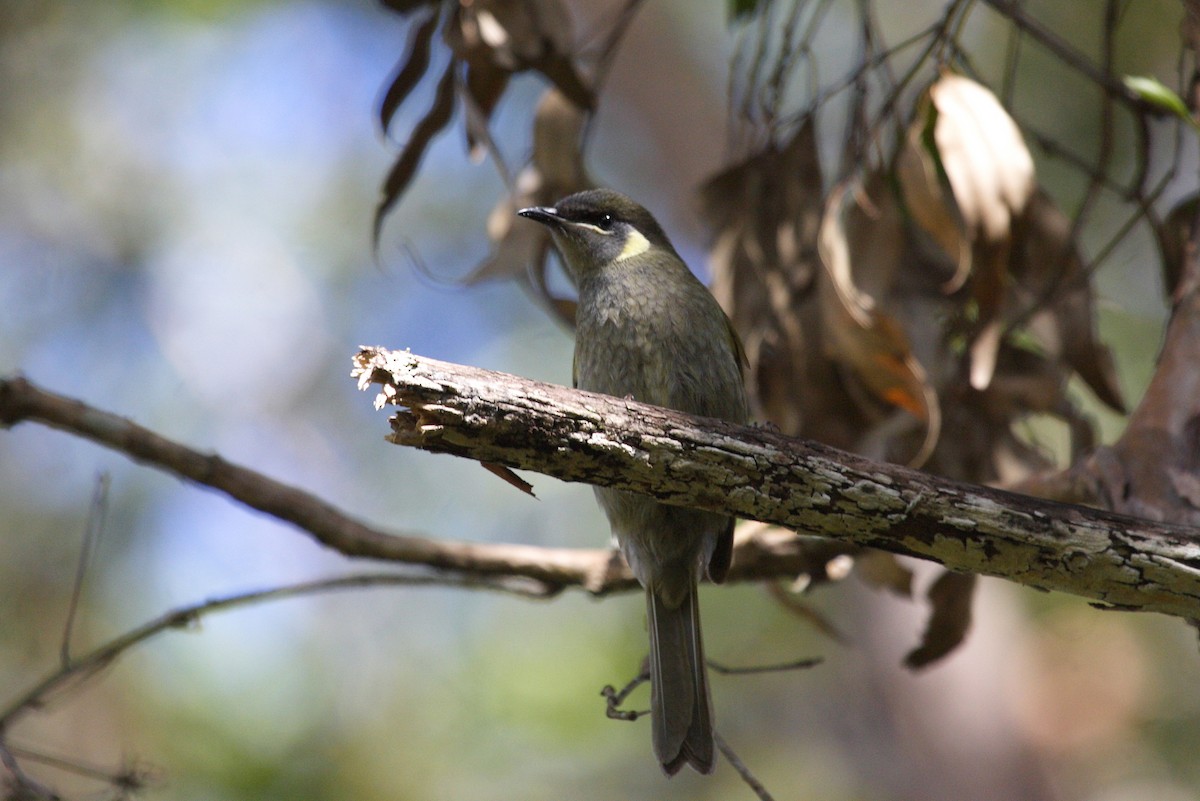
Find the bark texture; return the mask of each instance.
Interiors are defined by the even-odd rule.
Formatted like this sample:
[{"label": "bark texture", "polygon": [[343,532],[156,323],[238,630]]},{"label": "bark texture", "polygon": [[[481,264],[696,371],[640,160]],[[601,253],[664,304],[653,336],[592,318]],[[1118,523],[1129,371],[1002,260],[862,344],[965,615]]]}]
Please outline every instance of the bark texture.
[{"label": "bark texture", "polygon": [[648,494],[664,502],[729,513],[794,529],[798,532],[935,561],[953,570],[999,576],[1033,587],[1076,594],[1108,606],[1200,619],[1200,538],[1195,530],[948,480],[895,465],[879,463],[804,440],[785,437],[766,428],[734,425],[616,398],[378,348],[364,348],[355,358],[355,373],[364,389],[375,383],[383,387],[376,404],[402,407],[392,418],[391,442],[542,473],[565,480],[615,487]]}]

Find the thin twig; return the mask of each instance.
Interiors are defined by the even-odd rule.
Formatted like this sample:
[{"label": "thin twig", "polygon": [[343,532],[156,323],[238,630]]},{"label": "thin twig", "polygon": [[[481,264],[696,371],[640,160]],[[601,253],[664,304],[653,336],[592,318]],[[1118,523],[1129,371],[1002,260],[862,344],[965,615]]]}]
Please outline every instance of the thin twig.
[{"label": "thin twig", "polygon": [[92,764],[87,764],[76,759],[50,755],[28,748],[17,746],[8,742],[4,747],[16,758],[28,762],[33,762],[86,778],[106,783],[126,792],[134,791],[144,788],[152,779],[152,773],[143,767],[133,766],[125,767],[114,772]]},{"label": "thin twig", "polygon": [[1017,0],[981,0],[1049,50],[1062,62],[1081,73],[1112,97],[1136,108],[1147,108],[1145,104],[1138,95],[1126,87],[1123,83],[1100,69],[1062,37],[1043,26],[1027,14]]},{"label": "thin twig", "polygon": [[0,736],[0,763],[8,770],[19,793],[14,793],[12,797],[22,799],[46,799],[46,801],[60,801],[61,797],[50,788],[28,776],[22,769],[15,755]]},{"label": "thin twig", "polygon": [[1017,69],[1020,62],[1021,47],[1024,36],[1019,28],[1011,26],[1006,45],[1004,75],[1001,85],[1001,98],[1005,108],[1012,109],[1016,83]]},{"label": "thin twig", "polygon": [[757,796],[762,801],[775,801],[770,793],[754,775],[720,734],[714,731],[714,740],[718,748],[732,767],[736,770],[743,781]]},{"label": "thin twig", "polygon": [[103,532],[108,503],[108,494],[112,476],[107,472],[103,472],[98,475],[89,511],[70,599],[60,647],[60,661],[65,668],[71,664],[70,645],[74,623],[82,593],[83,583],[97,543]]},{"label": "thin twig", "polygon": [[[1100,136],[1094,171],[1079,207],[1073,218],[1067,241],[1074,242],[1088,219],[1102,189],[1102,182],[1096,179],[1096,175],[1109,175],[1114,145],[1114,104],[1112,96],[1102,92],[1099,114],[1099,126]],[[1115,55],[1115,41],[1117,21],[1117,11],[1115,0],[1107,0],[1102,48],[1101,71],[1113,81],[1113,62]],[[1052,293],[1061,282],[1067,271],[1066,247],[1050,268],[1054,271],[1049,286]]]},{"label": "thin twig", "polygon": [[[878,68],[887,65],[900,53],[929,38],[934,37],[941,28],[941,23],[935,23],[903,40],[890,48],[878,52],[871,58],[862,63],[843,78],[832,83],[814,97],[809,106],[802,114],[809,114],[814,109],[824,105],[845,90],[854,86],[866,75]],[[898,82],[894,75],[891,75],[893,86]],[[922,60],[928,53],[918,56],[918,61]]]},{"label": "thin twig", "polygon": [[287,599],[329,591],[384,586],[422,587],[426,586],[497,589],[522,597],[543,598],[554,592],[535,582],[515,582],[508,579],[460,576],[456,577],[435,574],[415,575],[391,573],[372,573],[351,575],[312,581],[242,593],[204,601],[170,611],[99,646],[88,653],[60,667],[21,693],[0,710],[0,732],[7,730],[25,713],[45,705],[54,692],[98,673],[131,648],[167,630],[192,627],[201,617],[217,612],[269,601]]},{"label": "thin twig", "polygon": [[[929,42],[904,74],[885,97],[873,121],[866,125],[862,148],[864,153],[877,143],[888,123],[894,121],[895,108],[909,85],[926,66],[927,60],[943,47],[955,20],[970,0],[954,0],[947,8],[940,21],[930,29]],[[864,160],[859,160],[855,165],[856,170],[865,167]]]}]

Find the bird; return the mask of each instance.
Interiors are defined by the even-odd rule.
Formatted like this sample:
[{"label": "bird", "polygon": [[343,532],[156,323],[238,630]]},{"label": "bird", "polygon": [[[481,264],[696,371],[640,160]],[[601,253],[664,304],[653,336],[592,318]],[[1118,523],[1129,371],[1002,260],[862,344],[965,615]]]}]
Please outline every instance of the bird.
[{"label": "bird", "polygon": [[[651,213],[629,197],[610,189],[591,189],[566,196],[554,205],[523,208],[516,213],[546,226],[578,291],[573,377],[575,387],[742,424],[749,416],[742,369],[746,357],[732,323],[703,283],[691,272]],[[645,590],[649,636],[652,742],[655,754],[667,776],[673,776],[686,764],[703,774],[711,773],[715,765],[714,725],[701,633],[697,586],[704,573],[716,584],[724,580],[732,560],[734,518],[730,515],[663,504],[647,496],[598,486],[594,492],[629,567]]]}]

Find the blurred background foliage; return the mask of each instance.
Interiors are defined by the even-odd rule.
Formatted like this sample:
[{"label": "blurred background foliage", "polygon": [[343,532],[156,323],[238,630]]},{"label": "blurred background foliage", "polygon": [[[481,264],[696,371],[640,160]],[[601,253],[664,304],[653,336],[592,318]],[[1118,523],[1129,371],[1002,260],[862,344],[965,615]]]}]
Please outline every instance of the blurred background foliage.
[{"label": "blurred background foliage", "polygon": [[[103,3],[9,0],[0,3],[0,367],[311,491],[381,527],[456,539],[597,547],[608,530],[587,489],[535,477],[535,502],[469,463],[396,449],[383,443],[384,419],[347,377],[356,345],[378,344],[565,384],[570,377],[571,335],[514,282],[457,286],[490,252],[483,224],[505,185],[492,168],[470,163],[460,127],[433,141],[409,192],[386,219],[377,260],[371,249],[371,218],[394,153],[382,143],[374,112],[408,34],[404,20],[369,1],[112,0]],[[545,604],[456,589],[356,590],[211,615],[192,630],[164,634],[5,732],[9,745],[115,771],[130,765],[148,774],[145,797],[179,799],[750,798],[732,770],[665,781],[650,756],[647,726],[605,720],[599,688],[631,678],[645,651],[640,597],[592,600],[573,592]],[[844,643],[820,634],[752,585],[704,591],[709,656],[721,663],[758,664],[819,655],[826,661],[808,672],[713,679],[719,729],[778,799],[1200,799],[1200,676],[1194,632],[1175,620],[1096,612],[1078,599],[1044,595],[996,580],[981,581],[969,640],[943,662],[914,675],[899,664],[921,635],[923,608],[873,592],[855,577],[805,599],[840,629]],[[70,437],[27,424],[0,435],[0,707],[55,667],[96,476],[111,475],[110,508],[83,589],[73,645],[78,652],[177,606],[220,595],[351,571],[356,566],[274,521]],[[727,86],[737,42],[722,4],[651,0],[634,17],[613,60],[590,137],[587,166],[597,182],[622,188],[654,210],[690,264],[708,278],[696,189],[730,161]],[[1153,243],[1144,231],[1123,239],[1095,277],[1102,339],[1112,347],[1126,400],[1140,399],[1162,334],[1166,307]],[[1140,0],[1122,34],[1123,71],[1172,78],[1177,67],[1179,3]],[[1088,94],[1053,81],[1029,81],[1021,108],[1059,139],[1094,144]],[[546,83],[518,75],[492,120],[492,136],[513,164],[526,158],[529,114]],[[1100,1],[1023,4],[1082,51],[1095,51]],[[97,781],[26,758],[23,768],[71,798],[113,793]],[[881,28],[902,30],[941,11],[941,2],[877,3]],[[1002,39],[985,23],[965,41],[977,66],[1003,64]],[[1100,421],[1101,442],[1118,436],[1123,421],[1076,386],[1072,397]],[[1069,195],[1083,190],[1079,173],[1039,159],[1041,181]],[[1025,435],[1048,454],[1066,447],[1060,430],[1033,422]],[[1197,161],[1189,148],[1163,208],[1187,192]],[[1115,211],[1082,233],[1085,248],[1105,243]],[[413,129],[421,102],[397,109],[392,133]],[[596,6],[572,4],[579,19],[597,19]],[[933,574],[914,564],[919,588]]]}]

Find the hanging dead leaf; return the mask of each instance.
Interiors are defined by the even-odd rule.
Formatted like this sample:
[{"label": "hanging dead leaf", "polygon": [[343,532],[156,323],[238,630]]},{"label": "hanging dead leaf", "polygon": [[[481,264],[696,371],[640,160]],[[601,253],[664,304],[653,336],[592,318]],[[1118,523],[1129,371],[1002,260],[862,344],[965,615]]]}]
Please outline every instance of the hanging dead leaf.
[{"label": "hanging dead leaf", "polygon": [[437,86],[433,103],[427,113],[417,124],[385,180],[381,198],[376,207],[373,223],[373,244],[378,247],[383,220],[407,190],[431,141],[449,122],[452,116],[454,100],[455,66],[453,61],[445,70]]},{"label": "hanging dead leaf", "polygon": [[866,583],[876,588],[885,589],[906,598],[911,597],[913,576],[912,571],[902,565],[897,556],[886,552],[867,549],[855,557],[854,570]]},{"label": "hanging dead leaf", "polygon": [[588,113],[572,101],[558,89],[550,88],[543,93],[535,111],[533,129],[532,163],[541,175],[545,191],[556,199],[591,185],[584,168],[582,154],[582,140]]},{"label": "hanging dead leaf", "polygon": [[379,117],[381,128],[386,132],[396,111],[424,76],[428,70],[432,40],[439,20],[439,15],[435,7],[424,20],[412,27],[405,55],[380,104]]},{"label": "hanging dead leaf", "polygon": [[1017,222],[1009,270],[1013,279],[1008,289],[1013,299],[1007,305],[1018,312],[1032,308],[1037,309],[1029,319],[1028,329],[1052,360],[1064,364],[1079,375],[1100,400],[1118,412],[1125,412],[1125,405],[1111,351],[1099,341],[1093,288],[1078,248],[1073,240],[1071,221],[1039,187]]},{"label": "hanging dead leaf", "polygon": [[515,488],[531,497],[537,498],[533,490],[533,485],[523,479],[512,470],[506,466],[498,463],[488,462],[480,462],[481,466]]},{"label": "hanging dead leaf", "polygon": [[427,6],[430,12],[412,28],[406,53],[380,105],[380,120],[386,130],[399,107],[428,71],[432,39],[441,21],[442,38],[453,55],[436,88],[433,106],[416,126],[386,180],[374,223],[374,240],[377,246],[383,218],[399,200],[412,180],[431,138],[447,125],[453,113],[456,87],[462,90],[466,136],[471,158],[477,162],[490,152],[499,167],[507,186],[512,182],[489,131],[491,117],[508,87],[512,73],[533,69],[543,73],[578,109],[594,108],[594,95],[574,63],[570,18],[561,0],[471,0],[445,4],[454,10],[443,16],[435,2],[397,2],[390,5],[404,15]]},{"label": "hanging dead leaf", "polygon": [[538,70],[581,109],[594,108],[594,95],[576,67],[572,55],[574,49],[569,15],[561,0],[475,0],[458,4],[453,21],[445,29],[446,41],[456,55],[468,64],[480,92],[475,99],[489,116],[499,94],[495,94],[496,83],[514,73],[530,69]]},{"label": "hanging dead leaf", "polygon": [[938,156],[964,223],[969,231],[992,241],[1002,241],[1011,235],[1013,217],[1022,211],[1034,191],[1034,168],[1032,158],[1018,127],[991,91],[967,77],[945,72],[930,88],[929,95],[937,114],[933,134]]},{"label": "hanging dead leaf", "polygon": [[[981,426],[992,428],[1002,427],[1011,433],[1013,421],[1026,418],[1033,414],[1043,414],[1055,417],[1065,423],[1069,432],[1070,464],[1083,457],[1096,445],[1096,434],[1091,416],[1083,413],[1068,394],[1069,371],[1061,361],[1041,352],[1035,352],[1010,341],[1005,341],[1001,347],[994,379],[985,392],[975,396],[975,411]],[[1047,454],[1036,452],[1017,454],[1027,469],[1044,469],[1052,466]],[[1004,481],[1022,480],[1025,476],[1010,471]],[[1007,441],[1007,437],[996,437],[997,442]]]},{"label": "hanging dead leaf", "polygon": [[1167,472],[1173,488],[1180,498],[1184,502],[1194,509],[1200,509],[1200,476],[1193,472],[1189,472],[1173,468],[1168,468]]},{"label": "hanging dead leaf", "polygon": [[[527,284],[544,307],[569,327],[574,327],[576,303],[572,300],[555,296],[548,286],[549,255],[552,243],[543,226],[521,225],[515,211],[531,205],[545,205],[553,201],[540,197],[534,201],[528,193],[519,190],[516,198],[507,195],[501,199],[491,213],[487,225],[489,236],[494,242],[491,254],[476,266],[472,272],[461,281],[465,285],[472,285],[486,281],[518,279]],[[518,188],[522,185],[524,179],[532,174],[531,168],[527,168],[518,180]]]},{"label": "hanging dead leaf", "polygon": [[910,669],[924,668],[947,655],[962,643],[970,627],[972,618],[972,602],[977,577],[973,574],[967,574],[944,571],[931,586],[927,593],[932,609],[921,644],[906,656],[904,663]]},{"label": "hanging dead leaf", "polygon": [[990,419],[998,421],[1011,421],[1032,413],[1056,414],[1067,399],[1067,375],[1060,365],[1046,355],[1006,342],[1001,346],[994,381],[982,395],[982,405]]},{"label": "hanging dead leaf", "polygon": [[777,582],[768,582],[765,586],[771,597],[779,603],[782,608],[810,625],[819,632],[837,642],[845,644],[849,641],[828,616],[793,593],[788,591],[784,584]]},{"label": "hanging dead leaf", "polygon": [[[886,190],[868,201],[865,196],[858,197],[843,211],[844,188],[838,188],[829,196],[818,240],[819,251],[824,270],[818,285],[826,354],[848,367],[874,396],[890,405],[906,410],[927,427],[925,440],[913,463],[924,463],[936,444],[941,420],[937,397],[922,367],[913,355],[904,331],[894,319],[878,309],[874,298],[860,290],[852,273],[851,245],[842,219],[861,215],[878,220],[890,220],[895,212],[882,213],[883,203],[894,209],[894,200]],[[903,244],[883,242],[888,236],[903,236],[903,228],[894,225],[882,226],[869,233],[861,230],[868,224],[860,219],[853,223],[859,232],[854,241],[903,252]]]},{"label": "hanging dead leaf", "polygon": [[1032,158],[1017,125],[989,89],[963,76],[945,72],[929,89],[929,98],[936,113],[932,138],[940,164],[972,248],[971,271],[974,277],[972,292],[976,314],[975,333],[972,337],[970,383],[976,389],[983,390],[991,379],[1003,329],[999,316],[1003,307],[1005,278],[1014,217],[1022,213],[1034,190],[1034,170]]},{"label": "hanging dead leaf", "polygon": [[956,265],[954,276],[945,284],[944,291],[949,294],[961,288],[969,277],[971,266],[971,244],[957,206],[945,187],[927,143],[931,126],[930,106],[926,100],[908,131],[904,142],[896,156],[895,171],[906,209],[921,231],[931,239]]},{"label": "hanging dead leaf", "polygon": [[576,323],[576,317],[578,305],[576,301],[571,299],[566,298],[550,297],[550,308],[561,321],[570,328],[574,328]]},{"label": "hanging dead leaf", "polygon": [[[701,189],[701,209],[708,225],[726,245],[721,250],[729,256],[746,259],[742,269],[732,269],[730,264],[714,263],[714,293],[732,309],[735,294],[744,302],[748,300],[747,291],[760,286],[762,276],[770,272],[781,275],[788,292],[803,292],[811,282],[814,272],[812,250],[820,223],[822,182],[814,121],[809,117],[783,145],[771,144],[748,158],[708,179]],[[790,299],[775,298],[786,302],[774,308],[777,314],[790,306]]]},{"label": "hanging dead leaf", "polygon": [[815,270],[815,239],[820,220],[822,183],[814,121],[808,117],[783,144],[772,144],[707,180],[701,191],[702,212],[714,237],[709,260],[713,278],[713,293],[730,315],[745,344],[750,367],[746,385],[756,412],[792,434],[799,434],[804,411],[817,409],[824,405],[844,406],[843,396],[827,405],[817,396],[836,389],[836,383],[814,373],[829,366],[814,356],[807,327],[820,328],[808,298]]},{"label": "hanging dead leaf", "polygon": [[975,318],[975,333],[969,347],[970,359],[969,383],[975,390],[985,390],[992,379],[1005,326],[1002,316],[1008,282],[1007,271],[1011,248],[1010,239],[998,241],[976,241],[973,250],[973,279],[971,289]]},{"label": "hanging dead leaf", "polygon": [[[1020,438],[1014,429],[1014,420],[1028,416],[1023,409],[1013,414],[1014,403],[1007,391],[1015,386],[1007,382],[1006,363],[1009,346],[1003,343],[994,382],[982,393],[963,387],[947,396],[943,406],[946,419],[944,429],[953,435],[944,436],[929,467],[940,474],[949,474],[980,483],[996,482],[1007,484],[1053,468],[1053,463],[1041,450]],[[1018,376],[1015,389],[1020,390],[1023,385],[1036,394],[1036,377],[1026,384]]]},{"label": "hanging dead leaf", "polygon": [[492,253],[463,280],[468,285],[490,280],[520,278],[528,281],[540,299],[564,321],[573,324],[575,303],[552,297],[546,282],[547,256],[550,250],[550,235],[545,227],[520,220],[515,214],[518,209],[531,206],[552,204],[563,197],[591,186],[582,161],[582,137],[586,114],[554,87],[544,92],[534,115],[532,162],[516,177],[514,194],[501,198],[489,216],[487,226],[488,237],[493,243]]},{"label": "hanging dead leaf", "polygon": [[498,165],[504,165],[490,132],[490,123],[493,113],[509,84],[511,73],[493,68],[490,64],[481,68],[468,62],[464,86],[465,128],[468,147],[468,158],[477,165],[490,153]]}]

